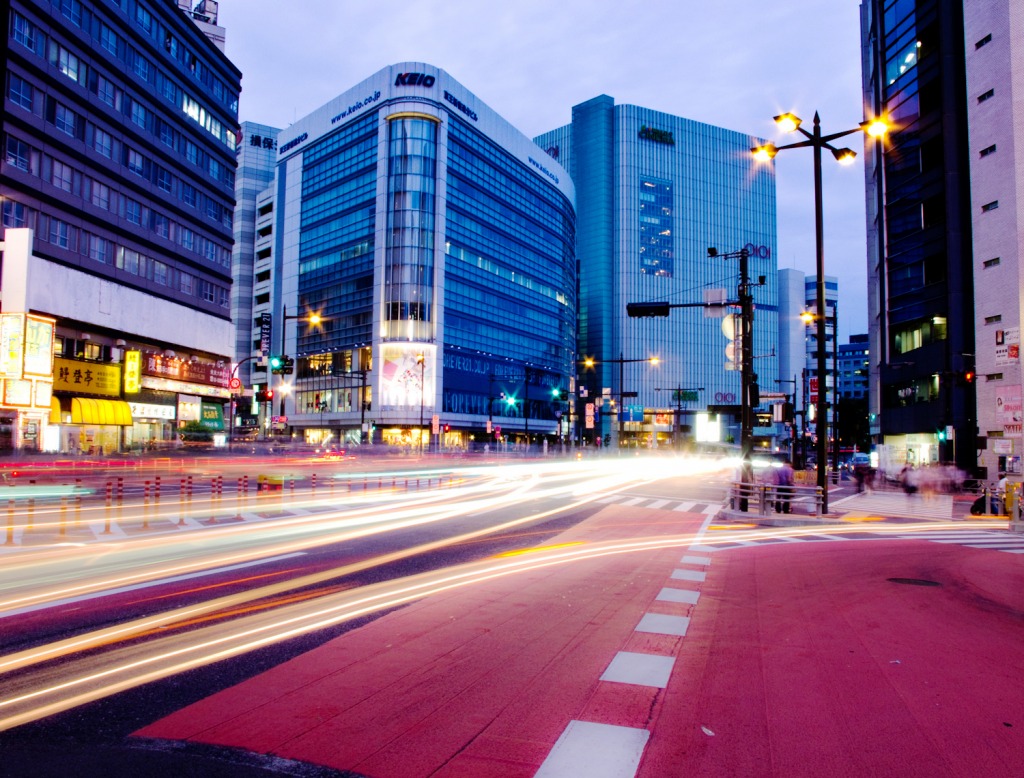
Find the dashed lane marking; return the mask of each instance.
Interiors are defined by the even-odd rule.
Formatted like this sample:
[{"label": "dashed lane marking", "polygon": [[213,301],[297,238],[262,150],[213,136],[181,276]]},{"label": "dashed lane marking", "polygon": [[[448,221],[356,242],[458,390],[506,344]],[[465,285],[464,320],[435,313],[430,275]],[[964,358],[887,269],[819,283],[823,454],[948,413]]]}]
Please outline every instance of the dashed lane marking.
[{"label": "dashed lane marking", "polygon": [[568,776],[586,776],[590,778],[631,778],[635,775],[650,733],[643,729],[572,720],[559,737],[552,749],[536,774],[534,778],[564,778]]},{"label": "dashed lane marking", "polygon": [[631,652],[619,651],[599,680],[661,688],[666,687],[674,665],[674,657]]}]

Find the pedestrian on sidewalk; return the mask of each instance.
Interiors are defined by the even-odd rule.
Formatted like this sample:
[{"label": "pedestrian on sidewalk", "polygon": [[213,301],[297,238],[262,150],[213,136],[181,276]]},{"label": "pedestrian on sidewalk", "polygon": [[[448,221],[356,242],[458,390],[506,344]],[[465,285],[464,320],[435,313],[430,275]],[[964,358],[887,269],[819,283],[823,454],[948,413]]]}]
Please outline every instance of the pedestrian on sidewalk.
[{"label": "pedestrian on sidewalk", "polygon": [[788,457],[775,472],[774,479],[776,496],[775,507],[775,512],[788,514],[791,513],[791,505],[794,481],[794,470]]},{"label": "pedestrian on sidewalk", "polygon": [[903,490],[909,498],[919,490],[919,474],[912,464],[907,463],[902,470],[900,474],[900,480]]}]

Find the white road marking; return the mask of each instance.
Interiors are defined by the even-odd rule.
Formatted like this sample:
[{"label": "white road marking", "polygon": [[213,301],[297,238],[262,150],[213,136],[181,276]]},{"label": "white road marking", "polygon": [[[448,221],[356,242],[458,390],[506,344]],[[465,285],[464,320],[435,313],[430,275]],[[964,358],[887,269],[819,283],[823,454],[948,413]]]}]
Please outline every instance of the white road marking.
[{"label": "white road marking", "polygon": [[706,573],[702,571],[691,570],[687,569],[676,569],[671,573],[671,578],[677,580],[701,582],[705,581],[706,577]]},{"label": "white road marking", "polygon": [[687,631],[690,619],[686,617],[660,614],[645,613],[634,631],[677,636],[685,636]]},{"label": "white road marking", "polygon": [[688,555],[684,555],[681,560],[682,564],[710,565],[711,561],[711,558],[706,556]]},{"label": "white road marking", "polygon": [[674,657],[631,652],[619,651],[599,680],[612,682],[623,683],[661,688],[666,688],[674,665]]},{"label": "white road marking", "polygon": [[669,587],[661,588],[661,590],[655,599],[661,601],[692,604],[696,604],[699,598],[699,592],[694,590],[677,589]]},{"label": "white road marking", "polygon": [[585,776],[589,778],[631,778],[635,776],[644,748],[651,734],[647,730],[634,728],[572,720],[560,736],[534,778],[565,778],[569,776]]}]

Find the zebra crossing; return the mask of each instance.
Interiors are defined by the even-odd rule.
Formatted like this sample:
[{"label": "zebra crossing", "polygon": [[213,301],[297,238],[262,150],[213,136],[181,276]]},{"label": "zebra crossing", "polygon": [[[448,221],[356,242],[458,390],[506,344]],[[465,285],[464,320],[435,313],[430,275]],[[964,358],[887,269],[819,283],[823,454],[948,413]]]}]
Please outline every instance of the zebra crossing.
[{"label": "zebra crossing", "polygon": [[910,495],[896,491],[876,491],[856,494],[830,501],[830,509],[850,517],[869,516],[947,520],[954,518],[954,500],[950,494],[939,494],[924,496],[919,493]]},{"label": "zebra crossing", "polygon": [[979,530],[933,530],[918,532],[909,532],[889,537],[896,537],[902,539],[925,540],[937,543],[958,545],[966,547],[982,549],[989,549],[1017,554],[1024,554],[1024,535],[1005,531]]},{"label": "zebra crossing", "polygon": [[714,515],[718,513],[722,506],[721,502],[714,502],[690,500],[675,500],[660,498],[631,496],[627,494],[616,494],[600,498],[596,502],[603,504],[615,504],[621,507],[639,507],[650,509],[672,510],[681,512],[698,513],[706,515]]}]

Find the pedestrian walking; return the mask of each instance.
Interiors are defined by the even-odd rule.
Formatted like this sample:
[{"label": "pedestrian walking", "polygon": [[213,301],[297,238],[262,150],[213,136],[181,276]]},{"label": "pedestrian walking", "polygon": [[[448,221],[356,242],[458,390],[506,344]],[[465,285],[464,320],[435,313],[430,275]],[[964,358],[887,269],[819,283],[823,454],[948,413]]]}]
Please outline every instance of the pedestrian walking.
[{"label": "pedestrian walking", "polygon": [[788,457],[783,463],[782,466],[776,469],[774,478],[776,498],[775,505],[775,511],[779,513],[783,513],[787,514],[791,513],[791,505],[794,481],[794,470]]}]

